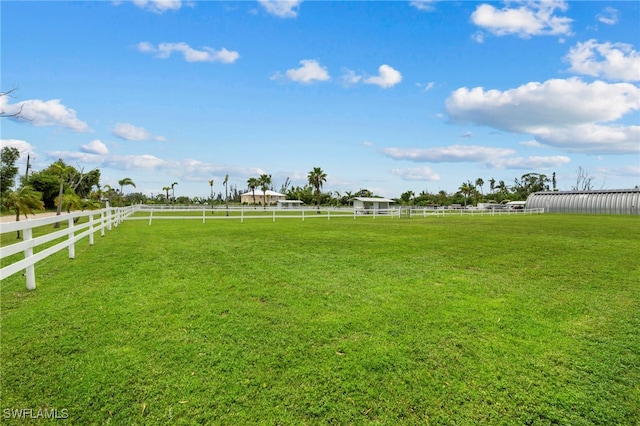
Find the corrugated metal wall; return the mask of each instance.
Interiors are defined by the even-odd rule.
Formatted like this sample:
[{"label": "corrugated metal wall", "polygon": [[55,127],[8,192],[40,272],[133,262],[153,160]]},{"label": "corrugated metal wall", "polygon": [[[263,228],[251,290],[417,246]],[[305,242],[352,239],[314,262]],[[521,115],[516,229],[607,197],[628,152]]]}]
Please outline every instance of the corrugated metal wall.
[{"label": "corrugated metal wall", "polygon": [[526,209],[540,208],[544,208],[545,212],[556,213],[575,213],[598,214],[615,214],[640,215],[640,189],[610,190],[576,191],[537,192],[532,194],[527,198],[526,205]]}]

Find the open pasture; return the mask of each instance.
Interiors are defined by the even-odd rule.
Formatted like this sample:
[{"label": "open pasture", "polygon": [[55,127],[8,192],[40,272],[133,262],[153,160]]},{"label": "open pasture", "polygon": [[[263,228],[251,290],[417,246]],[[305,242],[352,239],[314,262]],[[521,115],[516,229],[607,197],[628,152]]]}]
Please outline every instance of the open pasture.
[{"label": "open pasture", "polygon": [[561,424],[579,425],[640,423],[640,223],[636,216],[536,215],[532,216],[308,220],[207,221],[187,220],[127,221],[91,246],[78,244],[74,261],[61,252],[37,264],[38,289],[28,292],[19,273],[1,282],[1,420],[19,423],[8,410],[30,409],[63,410],[71,424]]}]

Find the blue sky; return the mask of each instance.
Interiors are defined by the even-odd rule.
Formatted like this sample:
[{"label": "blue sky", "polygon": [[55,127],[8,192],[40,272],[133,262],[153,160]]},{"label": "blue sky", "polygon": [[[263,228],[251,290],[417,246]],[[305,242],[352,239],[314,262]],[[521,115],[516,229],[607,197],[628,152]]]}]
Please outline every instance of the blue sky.
[{"label": "blue sky", "polygon": [[411,1],[141,1],[1,2],[1,91],[16,90],[0,99],[2,111],[10,113],[22,108],[24,120],[1,119],[2,146],[16,146],[22,151],[22,170],[28,152],[37,171],[59,158],[80,169],[100,168],[103,182],[117,188],[117,180],[130,176],[139,192],[155,195],[176,181],[175,195],[208,197],[212,178],[215,192],[225,192],[221,182],[228,173],[230,183],[244,190],[248,178],[270,173],[277,191],[288,177],[294,185],[305,185],[308,171],[320,166],[328,175],[324,190],[342,193],[366,188],[381,196],[398,197],[405,191],[454,192],[465,182],[483,178],[486,192],[490,178],[510,184],[525,173],[557,174],[558,189],[571,189],[580,167],[594,177],[595,188],[630,188],[640,183],[640,2],[554,1],[533,2]]}]

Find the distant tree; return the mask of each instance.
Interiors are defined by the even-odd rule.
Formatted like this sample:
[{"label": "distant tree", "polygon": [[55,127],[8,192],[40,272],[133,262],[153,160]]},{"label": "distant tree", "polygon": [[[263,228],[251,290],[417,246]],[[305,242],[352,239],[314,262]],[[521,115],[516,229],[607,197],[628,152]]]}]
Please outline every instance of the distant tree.
[{"label": "distant tree", "polygon": [[572,186],[572,190],[577,191],[589,191],[593,189],[593,184],[595,177],[591,175],[589,171],[579,166],[576,172],[576,185]]},{"label": "distant tree", "polygon": [[271,175],[263,174],[258,178],[258,183],[263,192],[263,206],[265,210],[266,208],[266,191],[270,189],[271,183]]},{"label": "distant tree", "polygon": [[175,196],[175,189],[174,189],[177,184],[178,186],[178,182],[173,182],[171,185],[172,195],[172,199],[174,203],[176,201]]},{"label": "distant tree", "polygon": [[224,179],[223,184],[225,188],[225,201],[226,211],[226,215],[229,216],[228,205],[228,182],[229,176],[230,175],[226,174]]},{"label": "distant tree", "polygon": [[557,187],[556,172],[553,172],[552,175],[552,189],[553,191],[557,191]]},{"label": "distant tree", "polygon": [[253,201],[254,206],[256,204],[255,195],[255,190],[259,185],[259,181],[257,178],[253,177],[247,180],[248,188],[252,193]]},{"label": "distant tree", "polygon": [[490,191],[492,194],[495,190],[495,185],[496,181],[493,177],[489,180],[490,187]]},{"label": "distant tree", "polygon": [[473,186],[470,181],[467,181],[462,184],[459,188],[459,193],[461,193],[464,197],[464,206],[466,207],[467,203],[467,199],[473,192],[474,187]]},{"label": "distant tree", "polygon": [[288,176],[285,180],[285,182],[281,185],[280,189],[280,193],[285,194],[286,194],[291,184],[289,177]]},{"label": "distant tree", "polygon": [[415,195],[416,194],[412,191],[407,191],[403,193],[402,193],[400,197],[400,198],[404,204],[411,204],[412,201]]},{"label": "distant tree", "polygon": [[4,195],[6,193],[11,190],[15,183],[15,179],[19,171],[18,167],[15,164],[20,157],[20,153],[18,149],[14,147],[3,147],[0,152],[0,194]]},{"label": "distant tree", "polygon": [[[59,190],[57,200],[57,208],[56,215],[61,215],[62,211],[62,200],[64,191],[64,187],[65,181],[71,172],[74,167],[66,165],[60,158],[57,162],[53,163],[50,167],[59,178]],[[61,223],[57,222],[54,224],[54,228],[59,228]]]},{"label": "distant tree", "polygon": [[307,175],[309,185],[316,189],[315,190],[317,205],[318,213],[320,213],[321,188],[322,188],[324,182],[326,182],[327,174],[319,167],[314,167]]},{"label": "distant tree", "polygon": [[506,184],[504,180],[500,180],[497,185],[496,188],[499,192],[503,194],[507,194],[509,192],[509,188]]},{"label": "distant tree", "polygon": [[520,179],[515,178],[514,192],[518,199],[525,200],[531,193],[542,191],[548,191],[550,179],[546,175],[537,173],[528,173],[523,175]]},{"label": "distant tree", "polygon": [[484,196],[483,191],[484,180],[482,178],[478,178],[475,182],[475,187],[480,189],[481,198],[485,197]]},{"label": "distant tree", "polygon": [[166,202],[168,205],[169,201],[169,191],[171,188],[167,186],[165,186],[164,188],[163,186],[163,191],[167,192],[166,193]]},{"label": "distant tree", "polygon": [[127,177],[117,181],[120,186],[120,205],[122,205],[124,200],[123,193],[124,195],[123,190],[124,186],[132,186],[135,188],[136,186],[134,182],[131,178]]},{"label": "distant tree", "polygon": [[[21,212],[25,214],[25,218],[27,217],[27,213],[31,214],[35,211],[43,210],[44,206],[41,193],[33,190],[30,186],[23,186],[20,188],[6,193],[3,202],[5,208],[10,211],[15,211],[16,217],[16,221],[19,221]],[[20,239],[20,231],[17,231],[17,238]]]}]

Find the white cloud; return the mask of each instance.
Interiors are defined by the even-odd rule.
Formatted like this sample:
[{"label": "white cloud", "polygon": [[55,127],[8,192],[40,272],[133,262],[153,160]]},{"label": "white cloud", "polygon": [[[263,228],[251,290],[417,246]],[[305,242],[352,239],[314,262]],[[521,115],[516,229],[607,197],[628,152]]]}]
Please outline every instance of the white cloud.
[{"label": "white cloud", "polygon": [[[515,35],[525,38],[537,35],[571,35],[571,25],[572,19],[555,15],[556,10],[566,11],[568,7],[566,2],[555,0],[548,1],[533,1],[524,3],[518,2],[519,7],[506,7],[499,9],[489,4],[482,4],[478,6],[471,16],[472,22],[493,34],[498,36]],[[483,41],[481,35],[479,41]],[[480,36],[476,35],[476,40]]]},{"label": "white cloud", "polygon": [[410,5],[422,11],[430,12],[434,10],[435,10],[435,4],[440,0],[412,0],[414,1],[410,1]]},{"label": "white cloud", "polygon": [[0,149],[6,147],[12,147],[18,149],[21,157],[26,157],[27,154],[33,153],[34,149],[32,145],[27,142],[23,140],[13,139],[0,139]]},{"label": "white cloud", "polygon": [[[386,148],[382,150],[384,154],[394,159],[418,162],[440,163],[445,162],[469,162],[480,163],[488,167],[503,169],[536,169],[558,167],[569,162],[569,158],[565,156],[532,156],[524,158],[511,156],[516,152],[512,149],[462,145],[453,145],[444,147],[403,149],[399,148]],[[439,179],[436,174],[428,174],[432,171],[427,168],[415,168],[411,169],[396,169],[392,173],[400,175],[402,170],[404,180],[418,180],[415,176],[435,177]]]},{"label": "white cloud", "polygon": [[347,69],[345,69],[341,77],[341,80],[347,85],[353,85],[358,83],[362,80],[362,76],[358,75],[355,71]]},{"label": "white cloud", "polygon": [[382,88],[388,88],[394,86],[402,81],[402,77],[401,73],[390,66],[383,63],[378,69],[379,73],[378,76],[371,77],[364,79],[363,83],[376,85]]},{"label": "white cloud", "polygon": [[618,21],[618,10],[612,7],[608,6],[603,11],[603,12],[597,15],[598,20],[603,23],[609,25],[615,25]]},{"label": "white cloud", "polygon": [[434,88],[436,83],[434,82],[429,82],[427,83],[416,83],[416,86],[420,88],[425,92],[429,91]]},{"label": "white cloud", "polygon": [[111,156],[104,161],[104,166],[122,170],[131,170],[136,169],[147,170],[156,169],[166,165],[166,161],[152,155],[143,154],[145,155],[141,155]]},{"label": "white cloud", "polygon": [[169,10],[179,10],[183,6],[183,2],[180,0],[133,0],[133,4],[142,9],[145,9],[157,13],[161,14]]},{"label": "white cloud", "polygon": [[302,2],[302,0],[258,0],[261,6],[270,14],[283,18],[293,18],[297,17],[298,10],[299,6]]},{"label": "white cloud", "polygon": [[549,80],[543,83],[529,83],[514,89],[504,91],[494,90],[485,91],[482,87],[456,89],[446,101],[446,109],[452,120],[465,123],[472,123],[489,126],[497,129],[532,135],[540,142],[559,147],[571,152],[588,152],[611,153],[637,152],[639,148],[638,126],[606,125],[602,123],[613,122],[632,112],[640,109],[640,88],[628,83],[608,83],[600,81],[586,83],[576,77],[565,80],[559,79]]},{"label": "white cloud", "polygon": [[165,59],[170,57],[172,53],[176,52],[181,53],[187,62],[207,62],[234,63],[240,56],[238,52],[230,51],[225,48],[218,50],[205,46],[201,50],[197,50],[191,47],[186,43],[182,42],[172,43],[161,43],[156,47],[147,41],[138,43],[137,47],[138,51],[146,53],[155,53],[157,58]]},{"label": "white cloud", "polygon": [[117,123],[114,128],[112,132],[116,137],[126,140],[133,141],[148,140],[163,141],[166,139],[161,136],[155,136],[144,128],[135,126],[131,124],[127,123]]},{"label": "white cloud", "polygon": [[106,155],[109,153],[108,149],[104,143],[97,139],[87,144],[81,146],[81,151],[86,153],[100,155]]},{"label": "white cloud", "polygon": [[104,156],[91,153],[82,152],[60,151],[53,151],[46,154],[50,157],[63,160],[70,163],[76,163],[74,162],[85,164],[87,163],[92,164],[102,164],[103,162]]},{"label": "white cloud", "polygon": [[14,104],[8,104],[6,97],[0,97],[0,108],[5,114],[10,115],[20,112],[21,121],[38,127],[47,126],[60,126],[78,132],[86,132],[90,131],[89,125],[83,121],[78,119],[74,110],[63,105],[59,99],[44,101],[37,99],[24,101]]},{"label": "white cloud", "polygon": [[585,42],[580,42],[571,48],[565,59],[571,65],[569,70],[576,73],[613,80],[628,81],[640,81],[640,52],[634,50],[632,45],[621,43],[597,43],[596,40],[592,39]]},{"label": "white cloud", "polygon": [[433,171],[428,167],[418,167],[416,168],[408,168],[402,169],[398,168],[390,170],[390,173],[398,176],[402,178],[401,179],[409,181],[440,181],[440,175]]},{"label": "white cloud", "polygon": [[497,158],[487,163],[487,165],[500,169],[532,169],[536,170],[543,169],[547,169],[561,166],[570,162],[570,158],[565,156],[530,156],[525,158],[519,157]]},{"label": "white cloud", "polygon": [[[290,69],[285,72],[285,77],[293,81],[305,84],[309,84],[318,81],[326,81],[330,79],[330,76],[326,68],[322,66],[315,60],[307,59],[300,61],[301,67],[294,69]],[[281,75],[277,74],[271,78],[278,78],[282,77]]]},{"label": "white cloud", "polygon": [[534,139],[533,140],[529,140],[518,143],[523,146],[533,147],[537,148],[543,146],[539,142]]},{"label": "white cloud", "polygon": [[416,162],[432,162],[436,163],[443,162],[480,162],[485,163],[497,157],[503,157],[513,154],[515,150],[504,148],[495,148],[473,145],[452,145],[452,146],[425,148],[396,148],[392,147],[383,149],[383,153],[389,157],[399,160],[408,160]]}]

